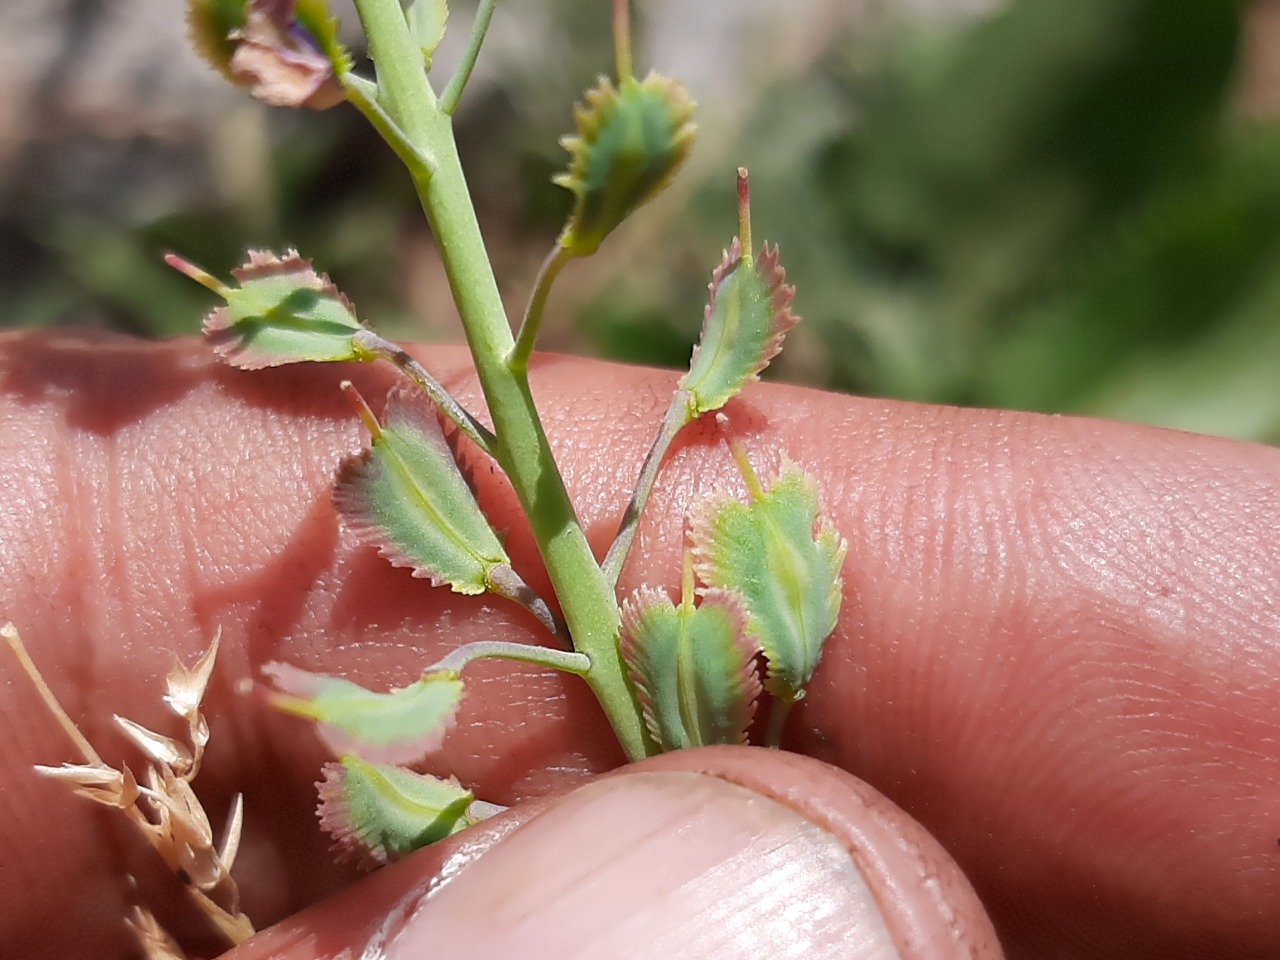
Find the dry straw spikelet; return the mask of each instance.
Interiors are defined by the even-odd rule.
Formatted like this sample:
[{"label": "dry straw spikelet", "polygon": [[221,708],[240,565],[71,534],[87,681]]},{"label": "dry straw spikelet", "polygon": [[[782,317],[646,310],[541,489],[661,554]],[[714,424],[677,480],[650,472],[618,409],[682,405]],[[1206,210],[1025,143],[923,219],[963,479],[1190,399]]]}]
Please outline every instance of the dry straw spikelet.
[{"label": "dry straw spikelet", "polygon": [[141,905],[134,905],[131,909],[131,914],[125,918],[125,922],[133,934],[147,960],[187,960],[185,953],[175,939],[162,928],[152,913]]},{"label": "dry straw spikelet", "polygon": [[[117,770],[104,762],[66,713],[31,660],[16,628],[7,623],[0,631],[48,709],[79,750],[83,763],[34,767],[40,775],[62,782],[76,795],[122,811],[185,886],[190,898],[232,945],[247,939],[254,931],[248,917],[239,910],[239,890],[230,872],[237,852],[243,817],[242,796],[234,798],[221,844],[216,844],[212,826],[190,783],[198,773],[209,736],[208,725],[200,707],[217,656],[219,636],[191,668],[177,661],[167,676],[164,702],[186,725],[185,741],[169,737],[117,715],[115,724],[146,758],[140,783],[127,764]],[[138,905],[125,921],[148,960],[172,960],[183,957],[182,951],[146,908]]]}]

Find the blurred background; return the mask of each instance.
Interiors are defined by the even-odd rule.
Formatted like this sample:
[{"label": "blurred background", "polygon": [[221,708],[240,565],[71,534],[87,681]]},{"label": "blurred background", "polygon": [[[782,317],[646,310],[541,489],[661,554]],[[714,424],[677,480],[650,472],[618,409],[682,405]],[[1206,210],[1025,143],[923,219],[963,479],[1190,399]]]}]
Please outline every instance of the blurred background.
[{"label": "blurred background", "polygon": [[[690,165],[671,190],[612,236],[595,258],[570,265],[554,292],[542,346],[639,363],[684,366],[699,325],[710,272],[736,228],[732,173],[740,163],[752,169],[755,234],[778,242],[804,319],[770,375],[827,388],[923,401],[1098,414],[1280,444],[1280,1],[1204,0],[635,0],[638,64],[681,77],[699,102],[700,138]],[[0,25],[0,323],[7,328],[81,324],[161,338],[195,331],[210,302],[205,291],[161,266],[159,254],[173,248],[222,275],[249,246],[297,246],[333,276],[381,331],[406,339],[459,340],[460,330],[430,238],[397,162],[351,109],[295,113],[264,108],[227,86],[188,51],[178,0],[4,0]],[[515,315],[569,208],[569,195],[548,179],[566,163],[556,138],[569,130],[571,103],[613,62],[606,0],[503,3],[458,119],[459,140],[501,285]],[[474,3],[453,0],[452,41],[436,59],[445,77],[468,30]],[[356,21],[346,5],[334,3],[349,28]]]}]

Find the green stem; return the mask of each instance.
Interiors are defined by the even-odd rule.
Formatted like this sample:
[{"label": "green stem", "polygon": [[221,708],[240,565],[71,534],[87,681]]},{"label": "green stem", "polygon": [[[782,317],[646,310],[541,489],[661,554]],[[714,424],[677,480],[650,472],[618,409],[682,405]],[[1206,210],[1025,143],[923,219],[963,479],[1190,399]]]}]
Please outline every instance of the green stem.
[{"label": "green stem", "polygon": [[[752,503],[758,500],[764,495],[764,490],[741,442],[735,438],[729,438],[729,445],[731,453],[734,458],[745,483]],[[717,421],[722,427],[728,423],[728,417],[723,413],[717,413]]]},{"label": "green stem", "polygon": [[437,245],[495,427],[494,455],[506,473],[530,523],[577,649],[592,660],[586,679],[600,703],[629,759],[638,759],[657,750],[644,727],[617,645],[620,620],[616,598],[594,557],[568,497],[533,402],[527,378],[512,372],[507,365],[514,341],[463,174],[449,116],[438,109],[397,0],[355,0],[378,72],[380,101],[412,143],[433,157],[437,167],[429,178],[413,178]]},{"label": "green stem", "polygon": [[643,462],[633,495],[625,511],[617,534],[608,551],[602,566],[606,580],[615,588],[636,535],[641,517],[666,454],[679,431],[690,422],[688,396],[683,390],[678,390],[675,395],[654,441]]},{"label": "green stem", "polygon": [[413,144],[377,101],[377,85],[354,74],[347,74],[341,80],[347,99],[370,123],[390,146],[407,168],[416,177],[428,177],[434,165],[431,158]]},{"label": "green stem", "polygon": [[550,289],[561,270],[575,256],[569,249],[557,243],[544,261],[535,280],[534,285],[508,366],[514,373],[521,374],[527,373],[529,359],[532,353]]},{"label": "green stem", "polygon": [[386,360],[394,365],[426,393],[436,407],[487,455],[494,456],[495,436],[488,428],[457,402],[439,382],[417,361],[402,348],[381,338],[370,330],[364,330],[352,335],[352,345],[367,357]]},{"label": "green stem", "polygon": [[440,108],[443,113],[450,116],[454,114],[470,77],[491,21],[497,0],[480,0],[468,44],[457,68],[441,96]]},{"label": "green stem", "polygon": [[620,83],[633,77],[633,63],[630,24],[630,7],[629,0],[614,0],[612,24],[617,75]]},{"label": "green stem", "polygon": [[592,667],[590,658],[579,652],[557,650],[536,645],[501,641],[481,641],[466,644],[453,651],[444,658],[426,669],[424,673],[443,671],[459,673],[471,662],[481,659],[504,659],[535,664],[585,677]]},{"label": "green stem", "polygon": [[793,705],[792,701],[774,699],[771,704],[765,739],[765,746],[771,749],[780,749],[781,745],[783,732],[787,718]]},{"label": "green stem", "polygon": [[488,571],[488,588],[490,592],[507,599],[521,606],[534,616],[542,626],[566,647],[572,649],[572,638],[566,626],[537,592],[527,585],[511,566],[500,566]]},{"label": "green stem", "polygon": [[347,70],[338,79],[349,96],[352,88],[356,89],[365,100],[376,99],[378,93],[377,84],[373,81]]},{"label": "green stem", "polygon": [[166,264],[205,287],[218,296],[224,299],[229,299],[233,294],[233,290],[217,278],[180,255],[171,252],[165,254],[163,258]]},{"label": "green stem", "polygon": [[368,43],[368,52],[375,65],[378,82],[379,100],[416,146],[426,142],[406,121],[410,116],[421,117],[434,112],[437,105],[436,98],[423,69],[421,53],[410,33],[405,13],[398,0],[354,0]]}]

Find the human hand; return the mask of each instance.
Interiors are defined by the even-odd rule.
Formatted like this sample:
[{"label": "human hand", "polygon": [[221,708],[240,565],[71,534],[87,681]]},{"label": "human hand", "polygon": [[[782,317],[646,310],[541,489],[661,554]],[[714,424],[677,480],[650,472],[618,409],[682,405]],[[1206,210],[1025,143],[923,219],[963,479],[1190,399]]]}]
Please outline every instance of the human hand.
[{"label": "human hand", "polygon": [[[940,945],[958,928],[981,950],[986,921],[942,856],[888,805],[831,768],[769,752],[713,751],[673,755],[511,815],[360,881],[328,906],[290,916],[355,877],[331,864],[311,813],[321,752],[306,728],[233,688],[269,659],[350,675],[370,685],[396,683],[461,641],[537,635],[520,612],[426,588],[340,535],[325,492],[339,457],[360,443],[331,368],[288,369],[250,376],[215,366],[201,347],[53,334],[0,339],[0,618],[16,621],[50,683],[108,760],[124,751],[107,724],[112,712],[161,727],[160,680],[176,654],[189,662],[220,626],[224,650],[206,703],[214,730],[198,789],[215,820],[236,790],[246,793],[245,838],[236,870],[251,917],[285,921],[237,956],[359,956],[389,913],[445,866],[453,870],[515,819],[530,823],[471,864],[417,915],[445,954],[504,956],[501,937],[520,936],[520,957],[536,956],[549,933],[525,912],[538,906],[562,939],[556,951],[595,957],[588,936],[629,936],[670,956],[697,957],[693,937],[744,923],[758,944],[823,894],[834,910],[817,928],[852,938],[842,923],[937,938],[934,947],[903,956],[963,956]],[[967,872],[1011,957],[1272,957],[1280,953],[1280,706],[1280,451],[1111,423],[886,403],[764,386],[735,404],[732,427],[764,462],[786,451],[818,476],[826,508],[849,541],[844,612],[806,699],[791,716],[789,746],[863,778],[922,822]],[[126,824],[33,774],[29,766],[70,757],[69,747],[10,660],[0,656],[0,942],[12,957],[125,957],[124,904],[140,898],[184,935],[200,926]],[[446,740],[447,766],[486,799],[515,803],[573,787],[621,761],[587,691],[572,678],[479,665],[458,725]],[[531,375],[542,406],[574,503],[599,546],[612,534],[673,375],[544,356]],[[732,481],[735,469],[713,429],[694,426],[666,465],[622,587],[669,582],[677,565],[683,510],[692,492]],[[453,391],[474,399],[463,351],[434,349],[422,355]],[[475,477],[498,528],[519,516],[503,484],[483,469]],[[660,900],[647,880],[689,881],[706,899]],[[851,846],[872,893],[833,869]],[[530,538],[513,525],[507,546],[518,563],[533,556]],[[735,893],[760,863],[746,916]],[[377,370],[353,371],[376,396]]]}]

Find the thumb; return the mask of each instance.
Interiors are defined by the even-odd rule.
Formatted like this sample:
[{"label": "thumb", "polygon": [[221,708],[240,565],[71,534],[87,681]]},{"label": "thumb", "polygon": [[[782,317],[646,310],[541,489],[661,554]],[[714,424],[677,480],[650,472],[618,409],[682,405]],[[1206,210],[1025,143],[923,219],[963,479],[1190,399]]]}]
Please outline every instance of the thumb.
[{"label": "thumb", "polygon": [[572,960],[576,958],[796,958],[897,957],[907,960],[1001,957],[995,933],[965,878],[939,844],[901,810],[865,784],[840,770],[798,755],[746,748],[722,747],[669,754],[627,767],[554,799],[522,807],[369,877],[330,901],[312,907],[249,941],[232,954],[233,960],[374,956],[388,960],[445,956]]}]

